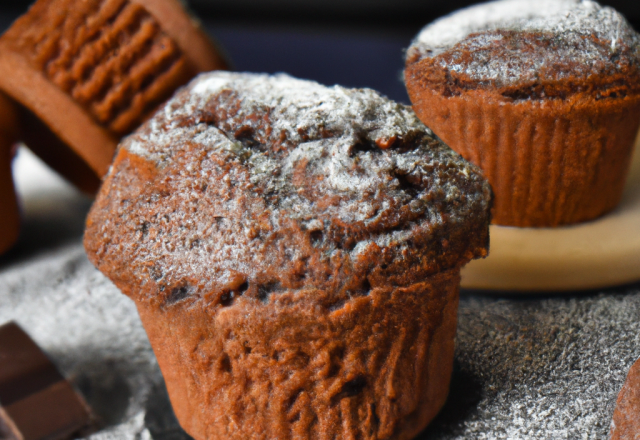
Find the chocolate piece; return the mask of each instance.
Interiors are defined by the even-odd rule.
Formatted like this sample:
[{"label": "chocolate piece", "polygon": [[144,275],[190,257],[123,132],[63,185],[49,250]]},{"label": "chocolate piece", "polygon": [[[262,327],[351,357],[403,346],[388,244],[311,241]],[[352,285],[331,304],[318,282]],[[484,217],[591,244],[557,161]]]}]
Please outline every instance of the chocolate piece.
[{"label": "chocolate piece", "polygon": [[612,421],[610,435],[611,440],[632,439],[637,439],[640,435],[640,359],[631,367],[625,383],[618,396],[617,402]]},{"label": "chocolate piece", "polygon": [[0,326],[0,438],[12,440],[55,440],[69,438],[78,434],[89,426],[91,418],[88,408],[83,400],[73,389],[47,357],[27,334],[15,322]]}]

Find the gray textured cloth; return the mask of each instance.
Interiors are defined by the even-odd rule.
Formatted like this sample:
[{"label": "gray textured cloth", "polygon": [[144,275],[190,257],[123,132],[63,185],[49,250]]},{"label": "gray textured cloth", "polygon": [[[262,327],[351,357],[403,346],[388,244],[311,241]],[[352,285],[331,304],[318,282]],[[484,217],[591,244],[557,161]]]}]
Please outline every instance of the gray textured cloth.
[{"label": "gray textured cloth", "polygon": [[420,439],[596,439],[607,438],[617,395],[633,362],[640,356],[640,285],[635,285],[594,294],[552,297],[508,298],[465,296],[461,302],[456,353],[456,364],[449,401],[441,414]]},{"label": "gray textured cloth", "polygon": [[[550,297],[501,297],[465,294],[461,300],[455,369],[449,401],[441,413],[420,439],[593,439],[606,438],[617,395],[633,362],[640,356],[640,284],[592,294]],[[101,428],[90,440],[132,439],[181,440],[189,438],[180,429],[172,413],[160,372],[132,302],[122,294],[87,261],[81,244],[82,220],[90,202],[63,185],[52,184],[27,186],[18,184],[26,193],[24,235],[16,249],[0,259],[0,323],[14,319],[35,339],[84,396],[102,422]]]}]

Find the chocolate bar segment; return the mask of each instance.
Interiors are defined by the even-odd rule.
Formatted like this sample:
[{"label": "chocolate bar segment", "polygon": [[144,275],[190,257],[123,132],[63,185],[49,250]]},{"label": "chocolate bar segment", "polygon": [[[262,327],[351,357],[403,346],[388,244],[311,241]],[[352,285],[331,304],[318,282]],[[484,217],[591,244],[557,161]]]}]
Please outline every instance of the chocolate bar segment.
[{"label": "chocolate bar segment", "polygon": [[92,419],[86,404],[31,338],[15,322],[0,326],[0,438],[14,440],[57,440],[66,439],[78,434],[88,428]]}]

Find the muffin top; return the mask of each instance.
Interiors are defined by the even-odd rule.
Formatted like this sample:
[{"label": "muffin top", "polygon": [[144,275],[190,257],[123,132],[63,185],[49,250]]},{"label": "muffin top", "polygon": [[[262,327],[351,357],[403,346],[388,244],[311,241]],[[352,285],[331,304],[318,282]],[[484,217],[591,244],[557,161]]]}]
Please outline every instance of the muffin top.
[{"label": "muffin top", "polygon": [[448,82],[455,88],[503,88],[506,95],[511,93],[515,97],[563,97],[576,92],[593,93],[597,98],[639,93],[640,86],[640,37],[618,11],[589,0],[502,0],[487,3],[461,10],[438,20],[427,26],[420,32],[407,52],[407,65],[422,62],[427,69],[433,71],[425,81],[436,83]]},{"label": "muffin top", "polygon": [[319,288],[345,292],[379,284],[407,285],[422,280],[424,276],[459,267],[472,258],[487,255],[490,188],[477,168],[444,145],[418,120],[410,108],[391,101],[371,90],[328,87],[282,75],[274,76],[218,72],[202,75],[181,91],[135,133],[124,140],[88,218],[84,242],[90,259],[127,294],[154,296],[169,304],[191,297],[229,298],[232,292],[264,298],[277,289]]}]

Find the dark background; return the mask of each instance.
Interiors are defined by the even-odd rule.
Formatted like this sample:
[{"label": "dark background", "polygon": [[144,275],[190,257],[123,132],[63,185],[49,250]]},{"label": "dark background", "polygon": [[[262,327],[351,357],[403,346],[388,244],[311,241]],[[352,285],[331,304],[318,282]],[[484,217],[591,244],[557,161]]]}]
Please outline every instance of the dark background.
[{"label": "dark background", "polygon": [[[403,66],[403,52],[422,26],[445,14],[477,2],[466,0],[207,0],[191,0],[187,2],[194,13],[201,18],[208,31],[219,42],[231,61],[235,70],[267,73],[286,72],[297,77],[315,80],[327,85],[338,84],[350,87],[371,87],[396,100],[409,103],[401,78]],[[31,2],[27,0],[13,0],[0,4],[0,29],[4,30],[12,21],[26,10]],[[601,2],[621,11],[636,29],[640,29],[640,0],[614,0]]]},{"label": "dark background", "polygon": [[[332,22],[342,21],[367,26],[390,26],[421,25],[434,18],[463,7],[480,2],[469,0],[302,0],[180,0],[189,5],[191,9],[204,17],[211,17],[223,19],[260,21],[313,22]],[[613,7],[620,11],[631,21],[640,21],[640,3],[636,0],[611,0],[599,2]],[[31,0],[7,0],[0,2],[0,7],[6,10],[23,11],[34,1]]]},{"label": "dark background", "polygon": [[[334,23],[339,21],[366,27],[409,27],[418,28],[429,21],[460,8],[479,2],[470,0],[308,0],[189,0],[187,2],[193,10],[203,14],[214,16],[263,20],[273,20]],[[636,0],[612,0],[599,3],[612,6],[621,12],[631,21],[640,21],[640,3]]]}]

